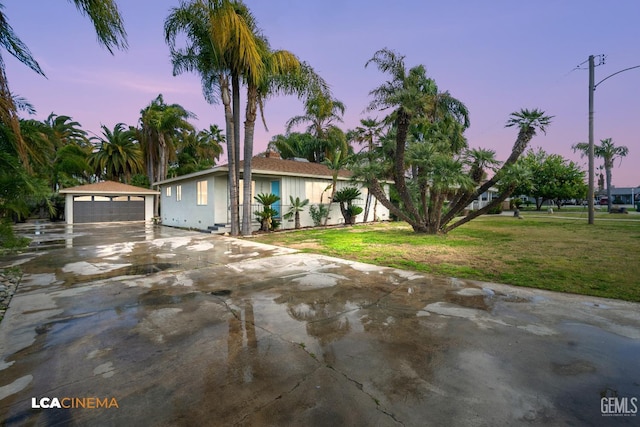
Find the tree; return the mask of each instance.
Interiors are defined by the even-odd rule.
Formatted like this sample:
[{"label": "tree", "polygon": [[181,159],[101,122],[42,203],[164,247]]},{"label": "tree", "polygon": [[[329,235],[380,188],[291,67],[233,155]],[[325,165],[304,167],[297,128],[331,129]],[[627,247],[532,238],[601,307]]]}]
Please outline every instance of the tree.
[{"label": "tree", "polygon": [[350,225],[355,224],[355,217],[364,211],[361,207],[353,205],[353,201],[360,198],[361,192],[355,187],[346,187],[335,193],[335,196],[332,201],[339,203],[341,212],[344,218],[345,224]]},{"label": "tree", "polygon": [[133,132],[125,127],[125,123],[117,123],[112,130],[102,124],[102,132],[103,136],[98,138],[100,144],[97,150],[92,153],[89,157],[89,161],[98,177],[113,180],[129,183],[132,175],[142,171],[144,163],[142,150],[136,140]]},{"label": "tree", "polygon": [[176,153],[175,139],[182,137],[183,132],[189,132],[195,130],[187,120],[196,116],[178,104],[166,104],[162,95],[160,93],[150,104],[141,111],[140,123],[141,131],[139,135],[148,177],[151,183],[167,179],[169,162],[173,160]]},{"label": "tree", "polygon": [[[486,173],[485,168],[494,168],[496,163],[491,150],[468,150],[464,132],[469,125],[468,111],[462,102],[439,90],[434,80],[427,77],[425,68],[421,65],[406,69],[403,57],[386,48],[375,53],[366,65],[375,64],[382,71],[391,75],[391,79],[369,92],[373,97],[368,110],[392,110],[385,120],[390,126],[388,134],[394,138],[393,143],[389,143],[388,138],[382,141],[381,147],[372,154],[358,155],[357,176],[364,178],[371,192],[390,212],[411,225],[415,232],[428,233],[445,233],[488,211],[503,201],[515,185],[511,180],[500,196],[478,211],[472,212],[457,222],[450,221],[465,209],[469,203],[506,178],[517,176],[507,173],[525,148],[538,129],[543,131],[551,119],[538,110],[523,110],[512,115],[506,126],[519,126],[519,133],[509,158],[490,180],[480,182]],[[385,179],[393,180],[399,202],[392,202],[385,193],[380,182]]]},{"label": "tree", "polygon": [[50,191],[46,180],[29,173],[21,162],[15,145],[12,140],[14,136],[11,128],[8,124],[0,123],[0,222],[12,217],[16,222],[25,218],[30,214],[30,205],[33,200],[44,200],[52,214],[53,208],[49,200]]},{"label": "tree", "polygon": [[[545,133],[553,116],[547,116],[543,111],[536,109],[532,110],[524,109],[520,111],[512,113],[505,127],[518,127],[518,134],[509,157],[493,177],[477,187],[476,191],[467,191],[457,200],[473,200],[489,190],[493,186],[499,184],[502,179],[500,196],[494,199],[484,207],[476,211],[471,212],[462,219],[446,226],[443,232],[447,232],[472,220],[496,207],[512,194],[518,184],[520,167],[516,167],[515,163],[539,130]],[[467,204],[458,203],[457,206],[451,206],[449,213],[445,217],[448,223],[453,217],[452,213],[461,211]]]},{"label": "tree", "polygon": [[255,200],[263,206],[263,209],[254,212],[261,224],[260,230],[263,231],[268,232],[276,228],[276,224],[274,222],[274,218],[279,214],[277,210],[270,208],[273,204],[280,200],[280,197],[274,194],[270,193],[261,193],[254,197]]},{"label": "tree", "polygon": [[[331,188],[332,190],[330,198],[328,210],[331,211],[331,203],[333,203],[337,188],[337,184],[338,176],[340,171],[346,164],[348,160],[348,154],[339,149],[332,153],[330,157],[325,159],[322,163],[326,165],[332,172],[332,181]],[[324,221],[324,225],[327,226],[328,216],[326,216]]]},{"label": "tree", "polygon": [[33,174],[48,181],[52,192],[57,192],[61,186],[65,187],[77,185],[88,180],[92,172],[87,160],[91,149],[86,133],[78,122],[74,121],[68,116],[51,113],[44,121],[40,121],[32,119],[20,120],[21,133],[27,144],[28,149],[29,163]]},{"label": "tree", "polygon": [[256,35],[262,55],[263,67],[256,70],[249,70],[247,74],[251,77],[247,79],[247,101],[245,119],[243,179],[244,189],[242,235],[251,235],[251,160],[253,156],[253,145],[255,126],[259,106],[261,110],[266,98],[277,94],[297,94],[301,96],[324,88],[326,84],[308,65],[304,64],[293,54],[285,50],[272,51],[264,37]]},{"label": "tree", "polygon": [[301,228],[300,219],[300,214],[308,204],[309,200],[305,198],[302,202],[299,197],[293,198],[293,196],[290,196],[290,206],[288,212],[282,217],[285,219],[290,219],[294,217],[295,230]]},{"label": "tree", "polygon": [[[114,48],[123,49],[127,48],[126,36],[119,10],[114,0],[72,0],[78,10],[84,15],[89,17],[93,24],[100,43],[112,54]],[[6,124],[11,129],[13,136],[12,140],[22,164],[30,171],[27,145],[21,135],[16,104],[9,88],[4,62],[0,54],[0,122]],[[35,72],[44,76],[44,73],[26,45],[22,42],[8,22],[7,18],[3,11],[4,6],[0,2],[0,44],[6,51]]]},{"label": "tree", "polygon": [[530,179],[522,180],[514,191],[514,194],[524,194],[536,198],[536,209],[540,210],[545,201],[553,201],[560,210],[562,201],[568,199],[585,199],[587,188],[585,181],[585,173],[573,162],[568,160],[557,154],[547,154],[542,148],[535,151],[531,149],[517,161],[530,171]]},{"label": "tree", "polygon": [[[373,152],[375,146],[382,135],[382,131],[385,123],[369,117],[368,118],[360,120],[361,126],[358,126],[351,134],[351,139],[357,142],[366,144],[366,148],[369,153]],[[369,212],[371,206],[371,202],[373,198],[372,194],[368,191],[365,203],[363,222],[368,220]],[[377,198],[374,204],[373,212],[374,222],[376,217]]]},{"label": "tree", "polygon": [[[242,3],[229,0],[194,0],[172,9],[170,15],[165,21],[165,39],[170,48],[174,75],[184,72],[195,72],[200,75],[205,99],[212,104],[221,98],[224,107],[225,115],[229,186],[231,207],[231,235],[239,235],[238,165],[239,149],[239,91],[240,77],[244,76],[248,79],[256,79],[261,72],[263,62],[254,31],[255,27],[247,8]],[[186,47],[178,48],[177,44],[180,34],[185,36]],[[252,75],[247,75],[248,70],[254,71]]]},{"label": "tree", "polygon": [[287,133],[290,133],[293,128],[304,123],[309,123],[306,132],[314,136],[312,155],[309,160],[313,162],[320,163],[333,152],[340,150],[346,153],[351,151],[343,132],[334,124],[341,121],[346,108],[342,102],[332,98],[330,93],[326,90],[322,89],[318,89],[311,92],[305,101],[304,106],[305,114],[293,117],[287,121]]},{"label": "tree", "polygon": [[[608,211],[611,211],[612,205],[611,183],[612,179],[612,171],[616,158],[621,160],[628,155],[629,149],[625,146],[615,146],[611,138],[600,140],[600,145],[594,146],[594,156],[603,159],[605,171],[608,202]],[[582,142],[573,145],[573,151],[580,151],[582,156],[588,155],[589,145],[590,144]]]},{"label": "tree", "polygon": [[269,143],[267,149],[277,151],[280,155],[282,159],[289,159],[300,158],[308,160],[310,162],[315,162],[315,144],[317,140],[309,133],[292,132],[285,135],[280,134],[275,135]]},{"label": "tree", "polygon": [[182,137],[178,144],[176,157],[175,161],[171,164],[168,172],[169,176],[179,176],[207,169],[213,167],[221,155],[223,151],[222,143],[224,142],[224,137],[217,125],[210,125],[209,129],[197,131],[183,132]]}]

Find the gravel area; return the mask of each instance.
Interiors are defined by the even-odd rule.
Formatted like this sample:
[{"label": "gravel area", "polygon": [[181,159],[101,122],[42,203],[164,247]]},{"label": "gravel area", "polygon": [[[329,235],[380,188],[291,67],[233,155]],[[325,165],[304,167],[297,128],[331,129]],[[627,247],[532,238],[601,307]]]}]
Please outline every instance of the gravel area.
[{"label": "gravel area", "polygon": [[10,269],[0,271],[0,321],[2,320],[12,298],[15,293],[21,277],[21,272],[18,270]]}]

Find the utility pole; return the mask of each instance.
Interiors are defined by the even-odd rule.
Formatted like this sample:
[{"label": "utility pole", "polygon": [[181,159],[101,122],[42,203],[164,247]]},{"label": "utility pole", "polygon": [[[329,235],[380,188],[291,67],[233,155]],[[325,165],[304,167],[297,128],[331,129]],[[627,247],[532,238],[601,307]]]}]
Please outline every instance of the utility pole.
[{"label": "utility pole", "polygon": [[[595,55],[590,55],[588,59],[589,75],[589,134],[588,165],[589,172],[588,183],[588,224],[594,225],[594,214],[595,208],[594,204],[595,190],[594,141],[594,94],[596,85],[594,84],[595,80]],[[598,55],[599,61],[598,65],[603,65],[605,62],[605,55]]]},{"label": "utility pole", "polygon": [[594,170],[594,95],[595,87],[594,56],[590,55],[588,60],[589,62],[589,113],[588,117],[589,123],[588,146],[588,169],[589,173],[588,180],[588,224],[593,225],[594,223],[594,193],[595,187],[594,183],[595,179]]},{"label": "utility pole", "polygon": [[[588,224],[594,224],[594,217],[595,177],[594,154],[594,93],[596,88],[603,82],[616,75],[629,70],[640,68],[640,65],[629,67],[616,72],[595,83],[595,66],[604,65],[606,57],[605,55],[590,55],[588,59],[589,79],[589,118],[588,165],[589,172],[588,185]],[[580,69],[584,62],[575,68]],[[594,64],[597,57],[599,61],[598,64]]]}]

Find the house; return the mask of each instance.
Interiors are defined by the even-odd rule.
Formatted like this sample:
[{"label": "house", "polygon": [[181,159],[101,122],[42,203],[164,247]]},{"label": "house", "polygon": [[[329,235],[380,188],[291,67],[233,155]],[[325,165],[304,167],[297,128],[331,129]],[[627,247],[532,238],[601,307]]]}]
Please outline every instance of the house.
[{"label": "house", "polygon": [[[221,165],[210,169],[157,182],[160,191],[161,221],[164,225],[222,232],[229,230],[230,220],[230,210],[228,180],[228,165]],[[271,207],[278,212],[277,219],[281,222],[280,229],[294,228],[294,219],[288,220],[281,218],[289,209],[290,197],[310,200],[300,216],[302,227],[314,225],[309,212],[310,207],[321,203],[328,204],[331,195],[332,171],[325,164],[311,163],[305,160],[282,160],[277,153],[268,152],[266,157],[252,157],[252,195],[272,193],[280,197],[280,201]],[[338,174],[337,190],[352,186],[358,187],[362,193],[360,200],[355,200],[354,205],[364,207],[367,196],[367,188],[351,181],[351,173],[342,169]],[[373,200],[367,221],[389,220],[389,210]],[[334,203],[331,207],[327,224],[339,224],[344,222],[338,204]],[[240,189],[240,214],[242,219],[243,184],[241,173]],[[252,197],[253,202],[251,213],[262,208]],[[253,214],[253,229],[257,230],[260,225]],[[364,212],[357,217],[357,222],[365,222]],[[243,162],[239,164],[242,172]]]},{"label": "house", "polygon": [[110,181],[96,183],[78,186],[60,190],[60,194],[65,194],[65,218],[67,224],[125,221],[149,221],[153,220],[154,198],[159,195],[157,191]]},{"label": "house", "polygon": [[[640,199],[640,187],[618,187],[612,186],[611,189],[612,199],[613,197],[612,203],[616,204],[631,205],[637,203]],[[606,197],[606,189],[598,193]]]}]

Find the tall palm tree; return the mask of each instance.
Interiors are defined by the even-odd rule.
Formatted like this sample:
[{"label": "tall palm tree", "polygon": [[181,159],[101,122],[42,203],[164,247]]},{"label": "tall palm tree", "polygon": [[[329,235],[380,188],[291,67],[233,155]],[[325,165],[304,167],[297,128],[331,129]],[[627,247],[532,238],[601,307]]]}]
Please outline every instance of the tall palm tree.
[{"label": "tall palm tree", "polygon": [[[353,133],[353,139],[359,143],[365,143],[367,148],[368,153],[372,153],[377,142],[382,135],[384,124],[383,122],[373,118],[369,117],[360,120],[361,126],[358,126]],[[373,195],[368,191],[365,203],[363,222],[366,222],[369,216]],[[374,221],[376,217],[377,198],[374,203],[373,213]]]},{"label": "tall palm tree", "polygon": [[314,157],[313,162],[321,162],[325,159],[326,155],[338,149],[349,150],[346,145],[346,141],[339,141],[335,138],[337,129],[336,122],[343,122],[342,117],[346,109],[345,105],[339,100],[332,98],[328,90],[319,89],[313,91],[306,99],[304,103],[304,114],[293,117],[287,121],[286,126],[287,133],[291,132],[293,128],[302,124],[308,123],[306,131],[315,137]]},{"label": "tall palm tree", "polygon": [[193,126],[187,120],[196,116],[178,104],[166,104],[161,93],[146,107],[141,112],[142,146],[148,177],[151,183],[166,179],[169,164],[176,152],[174,141],[181,132],[193,130]]},{"label": "tall palm tree", "polygon": [[[608,211],[611,211],[613,201],[611,192],[612,170],[616,159],[622,160],[622,158],[627,156],[629,151],[628,147],[624,146],[615,146],[611,138],[607,138],[600,141],[600,145],[594,146],[594,156],[603,159],[605,171],[608,203]],[[573,144],[572,148],[575,151],[580,151],[582,156],[588,156],[589,144],[584,142]]]},{"label": "tall palm tree", "polygon": [[[348,158],[348,153],[344,152],[340,150],[336,150],[330,158],[326,158],[323,162],[332,172],[332,182],[331,186],[332,190],[330,198],[329,207],[329,211],[334,200],[337,188],[337,183],[339,172],[347,162]],[[327,226],[328,214],[325,218],[323,225]]]},{"label": "tall palm tree", "polygon": [[222,132],[216,125],[210,125],[209,129],[184,133],[177,150],[176,160],[170,167],[169,176],[179,176],[207,169],[213,167],[222,154],[223,150],[222,143],[224,139]]},{"label": "tall palm tree", "polygon": [[87,136],[87,132],[83,130],[80,123],[65,115],[58,115],[52,112],[43,122],[51,129],[51,136],[55,147],[60,147],[73,143],[85,148],[89,143]]},{"label": "tall palm tree", "polygon": [[[89,17],[93,24],[100,43],[112,54],[114,48],[121,49],[127,49],[126,35],[120,13],[114,0],[71,0],[82,14]],[[28,154],[28,148],[21,134],[16,106],[10,90],[5,70],[5,64],[0,54],[0,121],[8,125],[14,135],[16,150],[22,163],[26,168],[30,169]],[[0,44],[6,51],[35,72],[44,76],[44,73],[26,45],[22,42],[8,22],[6,15],[3,13],[4,5],[0,1]]]},{"label": "tall palm tree", "polygon": [[124,123],[117,123],[112,130],[102,124],[102,137],[98,138],[100,145],[97,150],[89,156],[89,161],[98,177],[130,183],[131,175],[143,170],[143,155],[140,146],[135,139],[134,133],[130,130],[126,128]]},{"label": "tall palm tree", "polygon": [[[451,207],[442,222],[444,232],[448,232],[462,225],[487,212],[504,201],[517,186],[516,178],[520,169],[516,162],[534,136],[541,130],[544,134],[554,116],[548,116],[541,110],[536,109],[530,110],[524,109],[517,112],[512,113],[505,127],[518,127],[518,134],[509,157],[491,179],[487,180],[474,191],[470,191],[463,195],[456,204]],[[508,179],[510,185],[504,185],[499,197],[495,198],[488,204],[482,208],[470,213],[462,219],[449,225],[446,224],[458,213],[468,205],[469,201],[477,198],[487,191],[501,180]]]},{"label": "tall palm tree", "polygon": [[[393,168],[393,177],[397,191],[403,205],[403,210],[401,218],[407,220],[416,231],[426,232],[427,228],[425,215],[426,207],[417,208],[406,180],[406,172],[405,156],[410,127],[416,121],[436,122],[445,116],[454,118],[460,122],[463,129],[468,125],[468,112],[463,103],[452,97],[447,93],[439,93],[434,81],[426,76],[426,71],[423,65],[415,66],[407,70],[404,61],[404,57],[388,49],[383,49],[376,52],[366,65],[375,64],[380,70],[389,74],[391,78],[380,86],[369,93],[374,97],[368,107],[369,110],[392,109],[392,113],[386,119],[392,123],[395,130],[395,144]],[[373,190],[379,193],[379,181],[377,185]],[[423,197],[423,204],[427,201]]]},{"label": "tall palm tree", "polygon": [[74,121],[68,116],[51,113],[44,121],[40,121],[32,119],[20,120],[21,133],[28,149],[29,162],[33,169],[33,173],[42,178],[47,179],[53,192],[57,192],[62,184],[77,184],[88,178],[90,168],[87,162],[87,157],[90,151],[90,145],[87,138],[86,133],[78,122]]},{"label": "tall palm tree", "polygon": [[272,51],[264,37],[256,36],[260,45],[264,66],[255,72],[260,72],[258,76],[252,76],[253,69],[248,72],[253,78],[247,79],[247,101],[245,117],[243,179],[243,210],[242,235],[251,235],[251,181],[252,177],[251,162],[253,155],[253,145],[255,126],[259,108],[261,111],[266,98],[279,94],[296,94],[302,97],[318,90],[326,89],[326,83],[315,73],[311,67],[303,63],[291,52],[284,50]]},{"label": "tall palm tree", "polygon": [[[220,99],[224,105],[231,207],[231,235],[239,235],[238,171],[239,135],[235,124],[239,122],[239,91],[240,77],[244,76],[247,81],[257,82],[263,62],[254,30],[254,24],[246,6],[239,1],[223,0],[193,0],[173,9],[165,21],[165,39],[170,48],[174,74],[185,72],[200,73],[205,100],[212,103]],[[186,45],[180,49],[176,44],[182,35],[186,36]]]}]

